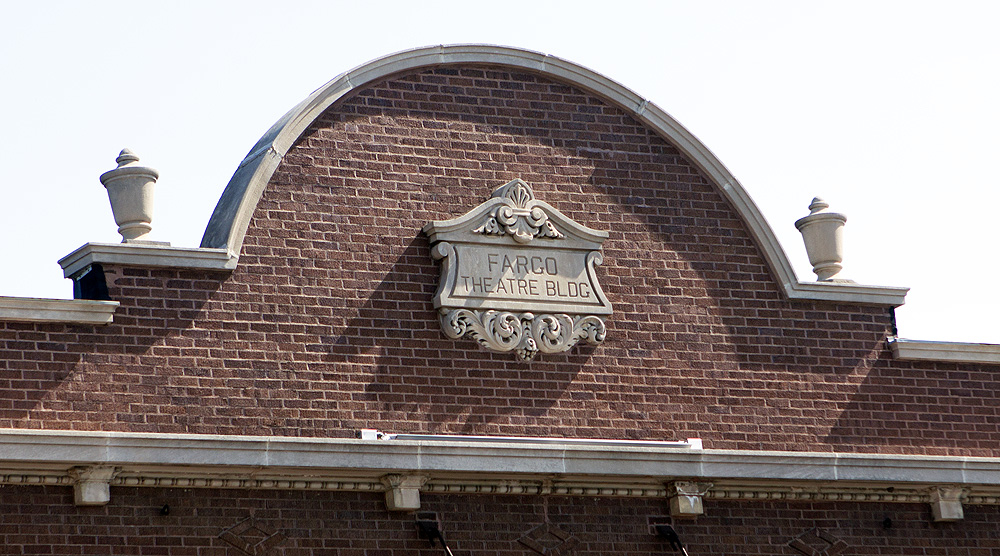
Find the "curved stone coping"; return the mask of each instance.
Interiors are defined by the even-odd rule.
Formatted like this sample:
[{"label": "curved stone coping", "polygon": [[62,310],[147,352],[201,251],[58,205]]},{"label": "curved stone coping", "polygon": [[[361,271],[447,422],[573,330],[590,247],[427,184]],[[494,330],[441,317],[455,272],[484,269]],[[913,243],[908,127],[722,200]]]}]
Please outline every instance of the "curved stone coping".
[{"label": "curved stone coping", "polygon": [[79,300],[31,298],[17,297],[0,297],[0,321],[81,324],[98,325],[112,323],[115,310],[119,307],[119,302],[113,301]]},{"label": "curved stone coping", "polygon": [[586,90],[625,110],[677,147],[713,181],[743,219],[787,296],[792,299],[822,300],[893,306],[902,305],[907,289],[872,286],[845,287],[831,283],[800,283],[773,232],[746,191],[711,151],[666,112],[615,81],[574,63],[542,53],[492,45],[454,45],[427,47],[394,54],[373,61],[342,74],[314,92],[275,123],[257,143],[239,166],[224,191],[208,223],[201,243],[201,247],[225,249],[235,257],[239,254],[250,219],[267,183],[292,144],[326,109],[352,91],[395,73],[429,67],[462,63],[496,65],[535,72]]},{"label": "curved stone coping", "polygon": [[172,247],[168,245],[129,243],[106,244],[102,243],[87,243],[58,261],[63,270],[65,277],[70,278],[94,263],[109,263],[143,267],[159,267],[188,269],[229,271],[236,267],[237,259],[224,249]]},{"label": "curved stone coping", "polygon": [[662,488],[664,481],[695,478],[722,484],[755,485],[765,487],[797,485],[881,488],[900,486],[919,489],[931,485],[960,485],[981,496],[1000,494],[1000,458],[731,450],[696,450],[664,447],[494,443],[479,442],[374,440],[88,432],[0,429],[0,475],[55,477],[48,482],[63,483],[69,470],[85,466],[115,467],[125,484],[138,484],[192,484],[192,478],[242,481],[267,479],[285,481],[284,488],[307,488],[301,481],[375,483],[385,474],[417,474],[442,483],[496,484],[501,480],[560,481],[564,484],[627,485],[637,488]]},{"label": "curved stone coping", "polygon": [[996,344],[925,341],[911,340],[899,338],[889,338],[888,342],[894,357],[900,360],[919,360],[944,362],[1000,364],[1000,345]]}]

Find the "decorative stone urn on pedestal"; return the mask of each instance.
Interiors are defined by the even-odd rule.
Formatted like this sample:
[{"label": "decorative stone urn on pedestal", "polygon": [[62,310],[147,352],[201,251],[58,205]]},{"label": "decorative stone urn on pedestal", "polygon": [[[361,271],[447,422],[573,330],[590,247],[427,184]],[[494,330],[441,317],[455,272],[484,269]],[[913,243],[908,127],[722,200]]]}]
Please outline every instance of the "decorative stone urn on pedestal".
[{"label": "decorative stone urn on pedestal", "polygon": [[118,167],[101,175],[100,180],[107,190],[115,220],[119,227],[118,232],[123,236],[123,243],[137,242],[142,243],[148,242],[148,236],[152,228],[151,223],[152,219],[154,186],[158,177],[158,170],[138,165],[139,158],[127,148],[122,150],[116,160]]},{"label": "decorative stone urn on pedestal", "polygon": [[819,281],[848,281],[837,278],[842,269],[843,251],[843,227],[846,222],[846,215],[829,211],[829,205],[819,197],[815,197],[809,206],[810,214],[796,221],[795,225],[802,235],[809,260]]}]

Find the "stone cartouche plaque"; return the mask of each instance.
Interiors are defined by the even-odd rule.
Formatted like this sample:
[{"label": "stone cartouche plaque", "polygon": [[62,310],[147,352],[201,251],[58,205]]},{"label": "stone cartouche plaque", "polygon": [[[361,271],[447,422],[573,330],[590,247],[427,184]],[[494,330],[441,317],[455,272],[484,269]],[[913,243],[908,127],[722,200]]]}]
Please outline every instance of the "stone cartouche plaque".
[{"label": "stone cartouche plaque", "polygon": [[603,261],[601,247],[609,234],[576,223],[545,202],[535,199],[531,188],[519,178],[497,189],[489,199],[464,215],[450,220],[429,222],[423,229],[432,244],[432,256],[442,261],[441,280],[434,299],[445,335],[454,339],[465,337],[474,339],[487,349],[501,352],[514,351],[522,359],[532,359],[538,352],[555,353],[566,351],[580,341],[598,345],[605,339],[606,329],[602,316],[612,314],[612,306],[598,283],[595,267]]}]

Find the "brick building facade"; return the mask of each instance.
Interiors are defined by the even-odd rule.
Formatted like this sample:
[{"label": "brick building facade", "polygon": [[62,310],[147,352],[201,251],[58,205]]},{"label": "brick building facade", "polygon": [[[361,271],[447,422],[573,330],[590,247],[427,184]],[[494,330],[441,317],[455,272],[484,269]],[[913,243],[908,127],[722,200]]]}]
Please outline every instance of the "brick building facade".
[{"label": "brick building facade", "polygon": [[[800,282],[747,193],[703,145],[661,110],[613,81],[558,58],[500,47],[458,46],[415,50],[371,62],[330,82],[289,112],[260,140],[233,175],[196,249],[139,243],[85,245],[61,261],[68,278],[106,285],[109,299],[60,300],[1,299],[0,312],[0,554],[283,555],[439,554],[444,549],[424,537],[437,526],[455,555],[656,554],[680,550],[666,535],[670,526],[690,554],[989,554],[1000,547],[996,529],[1000,499],[999,352],[990,346],[914,342],[894,338],[893,312],[907,290],[839,282]],[[613,306],[602,341],[524,360],[445,335],[433,299],[443,272],[424,224],[459,217],[517,178],[570,220],[606,233],[598,279]]]}]

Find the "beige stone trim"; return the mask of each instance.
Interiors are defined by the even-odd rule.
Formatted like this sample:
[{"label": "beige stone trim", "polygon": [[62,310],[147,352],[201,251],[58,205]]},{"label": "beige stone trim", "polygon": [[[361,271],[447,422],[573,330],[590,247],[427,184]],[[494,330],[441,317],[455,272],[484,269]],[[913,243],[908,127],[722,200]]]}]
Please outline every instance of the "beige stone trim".
[{"label": "beige stone trim", "polygon": [[963,502],[968,496],[968,489],[952,486],[938,486],[930,488],[930,501],[932,512],[932,517],[935,522],[952,522],[964,519]]},{"label": "beige stone trim", "polygon": [[1000,345],[994,344],[947,342],[925,341],[910,340],[898,338],[890,338],[888,342],[894,358],[901,360],[952,362],[959,363],[977,363],[1000,364]]},{"label": "beige stone trim", "polygon": [[840,282],[803,282],[791,281],[783,284],[788,297],[792,299],[824,301],[834,301],[896,307],[903,305],[905,301],[905,296],[909,289],[905,287],[874,286]]},{"label": "beige stone trim", "polygon": [[702,483],[691,481],[674,481],[667,484],[670,515],[674,517],[696,517],[704,513],[703,498],[713,485],[709,483]]},{"label": "beige stone trim", "polygon": [[[702,498],[712,500],[753,500],[900,503],[933,503],[932,494],[936,488],[950,488],[946,485],[936,486],[877,485],[850,483],[826,484],[803,482],[770,482],[729,479],[715,481]],[[422,493],[441,494],[541,495],[603,497],[664,498],[670,496],[670,490],[661,484],[602,481],[524,479],[485,477],[462,479],[444,477],[429,480],[418,490]],[[389,488],[379,477],[351,478],[349,473],[338,479],[330,477],[295,478],[272,476],[262,472],[260,476],[227,477],[199,474],[189,470],[186,474],[179,471],[170,477],[144,472],[119,473],[110,482],[110,486],[173,488],[210,488],[256,490],[305,490],[385,493]],[[74,486],[74,479],[66,471],[41,469],[33,471],[6,471],[0,474],[0,484],[28,486]],[[981,487],[973,494],[965,496],[964,503],[975,505],[1000,505],[1000,487],[993,488]]]},{"label": "beige stone trim", "polygon": [[420,509],[420,490],[427,481],[427,476],[418,474],[387,474],[380,479],[385,487],[386,508],[391,511],[414,511]]},{"label": "beige stone trim", "polygon": [[286,114],[266,133],[240,165],[219,201],[202,239],[202,246],[227,250],[235,256],[239,254],[250,219],[268,181],[287,151],[304,130],[329,107],[350,92],[394,73],[448,64],[469,63],[498,65],[536,72],[579,87],[602,97],[632,114],[676,146],[710,178],[743,218],[786,295],[790,298],[894,306],[902,305],[908,288],[869,286],[840,287],[830,283],[800,283],[773,232],[746,191],[717,158],[692,134],[660,108],[618,83],[579,65],[542,53],[489,45],[454,45],[429,47],[394,54],[372,61],[337,77],[316,91]]},{"label": "beige stone trim", "polygon": [[223,249],[191,248],[172,247],[168,245],[125,243],[110,244],[100,243],[87,243],[58,261],[63,270],[65,277],[70,278],[94,263],[108,263],[142,267],[158,267],[188,269],[229,271],[236,267],[237,259]]},{"label": "beige stone trim", "polygon": [[1000,458],[719,450],[695,450],[686,448],[550,443],[373,440],[90,432],[0,429],[0,484],[79,485],[81,469],[115,470],[99,478],[112,486],[137,486],[390,492],[398,508],[419,505],[419,493],[549,494],[575,496],[666,497],[677,494],[677,484],[699,484],[697,495],[710,499],[836,500],[866,502],[941,502],[933,493],[960,491],[961,497],[948,496],[945,500],[954,508],[954,503],[1000,504]]},{"label": "beige stone trim", "polygon": [[51,323],[86,324],[95,325],[107,324],[113,322],[113,315],[120,303],[115,301],[73,300],[8,297],[0,297],[0,321],[9,321]]},{"label": "beige stone trim", "polygon": [[74,503],[79,506],[89,506],[106,505],[110,500],[110,484],[118,470],[115,466],[100,465],[87,467],[73,468],[69,470],[70,477],[73,481],[74,493]]}]

